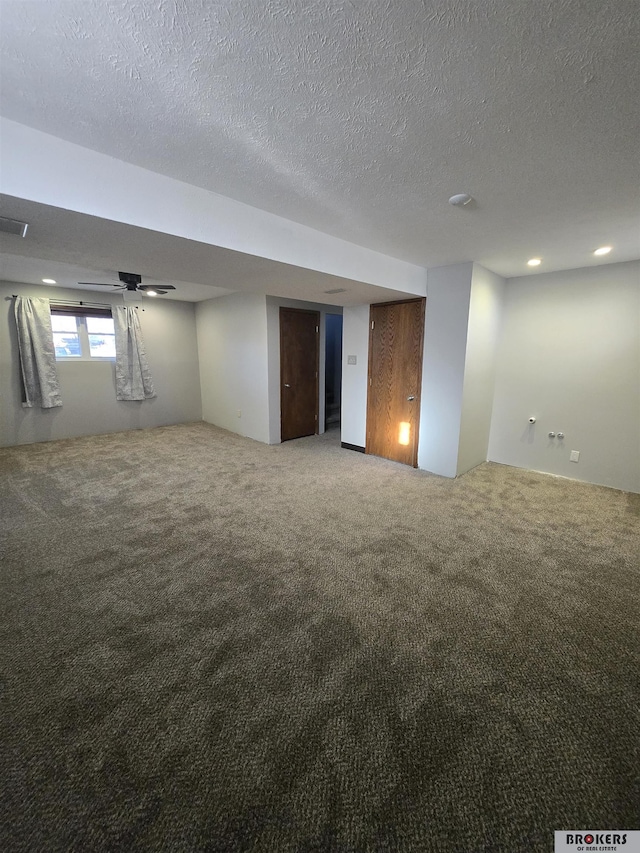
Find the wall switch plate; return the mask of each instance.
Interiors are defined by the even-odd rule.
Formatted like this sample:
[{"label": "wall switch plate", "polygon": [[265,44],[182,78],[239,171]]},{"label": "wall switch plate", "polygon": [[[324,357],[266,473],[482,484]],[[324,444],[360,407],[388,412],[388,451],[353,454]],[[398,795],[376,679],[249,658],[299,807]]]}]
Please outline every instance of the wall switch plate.
[{"label": "wall switch plate", "polygon": [[347,360],[347,364],[350,365],[356,365],[357,363],[357,356],[355,355],[348,355]]},{"label": "wall switch plate", "polygon": [[572,450],[570,453],[570,461],[575,462],[579,462],[580,452],[576,450]]}]

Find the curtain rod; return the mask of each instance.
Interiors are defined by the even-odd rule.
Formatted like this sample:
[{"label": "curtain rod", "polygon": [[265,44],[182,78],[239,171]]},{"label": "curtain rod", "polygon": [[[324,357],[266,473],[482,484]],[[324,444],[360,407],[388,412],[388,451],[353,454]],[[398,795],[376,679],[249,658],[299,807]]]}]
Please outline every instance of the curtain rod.
[{"label": "curtain rod", "polygon": [[[53,299],[49,299],[50,303],[65,305],[74,305],[107,308],[111,309],[113,307],[113,303],[102,303],[83,300],[78,301],[72,300]],[[17,298],[18,294],[12,294],[12,298]],[[132,307],[139,308],[138,304]]]},{"label": "curtain rod", "polygon": [[81,300],[77,302],[74,300],[50,299],[50,303],[56,304],[67,305],[74,305],[96,307],[110,308],[113,306],[107,303],[103,303]]}]

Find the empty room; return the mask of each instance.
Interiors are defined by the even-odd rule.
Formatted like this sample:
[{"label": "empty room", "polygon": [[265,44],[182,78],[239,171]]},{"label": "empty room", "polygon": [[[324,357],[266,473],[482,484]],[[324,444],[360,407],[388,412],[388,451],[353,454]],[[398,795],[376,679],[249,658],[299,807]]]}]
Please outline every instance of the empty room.
[{"label": "empty room", "polygon": [[138,851],[224,853],[539,853],[570,850],[640,850],[640,495],[640,15],[627,0],[454,0],[118,1],[0,0],[0,849],[9,853]]}]

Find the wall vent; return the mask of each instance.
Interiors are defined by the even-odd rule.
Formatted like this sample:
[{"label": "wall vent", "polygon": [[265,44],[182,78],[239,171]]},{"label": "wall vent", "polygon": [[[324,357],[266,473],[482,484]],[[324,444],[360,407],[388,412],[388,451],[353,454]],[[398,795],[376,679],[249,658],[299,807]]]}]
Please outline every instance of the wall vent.
[{"label": "wall vent", "polygon": [[0,217],[0,232],[6,233],[18,236],[25,237],[28,227],[28,223],[3,217]]}]

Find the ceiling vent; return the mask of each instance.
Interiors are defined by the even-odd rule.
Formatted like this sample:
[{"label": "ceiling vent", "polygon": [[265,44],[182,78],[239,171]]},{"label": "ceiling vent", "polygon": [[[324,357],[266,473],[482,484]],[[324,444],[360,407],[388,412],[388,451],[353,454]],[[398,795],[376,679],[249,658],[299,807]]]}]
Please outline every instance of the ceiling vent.
[{"label": "ceiling vent", "polygon": [[346,292],[346,288],[334,288],[336,289],[332,289],[324,291],[325,294],[333,294],[342,293]]},{"label": "ceiling vent", "polygon": [[18,236],[25,237],[28,227],[28,223],[3,217],[0,217],[0,232],[6,233]]}]

